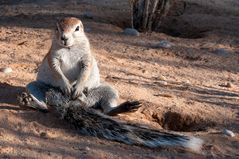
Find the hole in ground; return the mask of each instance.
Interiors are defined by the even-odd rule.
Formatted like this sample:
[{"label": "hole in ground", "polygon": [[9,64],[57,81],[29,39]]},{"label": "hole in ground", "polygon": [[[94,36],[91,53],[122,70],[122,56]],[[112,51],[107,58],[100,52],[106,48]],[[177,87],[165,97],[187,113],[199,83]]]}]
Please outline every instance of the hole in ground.
[{"label": "hole in ground", "polygon": [[178,131],[205,131],[207,128],[215,126],[215,123],[211,121],[206,121],[206,120],[201,118],[198,116],[192,116],[192,115],[168,111],[170,112],[166,112],[163,116],[162,122],[162,126],[164,129]]},{"label": "hole in ground", "polygon": [[188,31],[180,30],[178,28],[176,29],[172,28],[169,28],[165,29],[161,31],[159,32],[161,32],[174,37],[184,38],[191,39],[197,39],[205,37],[205,32],[207,31],[200,30],[196,30],[198,29],[192,30],[188,29]]},{"label": "hole in ground", "polygon": [[188,114],[178,111],[169,111],[163,112],[165,111],[157,110],[149,111],[149,109],[146,109],[141,112],[145,115],[147,119],[151,121],[156,122],[160,125],[165,129],[167,130],[180,131],[186,132],[199,131],[204,131],[211,127],[215,127],[217,123],[212,120],[205,119],[199,116],[194,115],[192,114]]},{"label": "hole in ground", "polygon": [[170,16],[163,18],[161,26],[158,28],[156,28],[156,31],[161,32],[174,37],[184,38],[191,39],[196,39],[203,38],[205,37],[207,32],[211,30],[210,29],[203,26],[195,26],[190,20],[190,18],[188,21],[185,19],[178,17]]}]

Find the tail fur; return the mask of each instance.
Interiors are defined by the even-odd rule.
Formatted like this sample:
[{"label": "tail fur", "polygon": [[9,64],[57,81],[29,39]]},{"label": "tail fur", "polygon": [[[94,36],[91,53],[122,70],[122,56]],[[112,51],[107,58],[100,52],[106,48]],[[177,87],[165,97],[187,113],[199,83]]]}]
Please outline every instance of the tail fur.
[{"label": "tail fur", "polygon": [[53,90],[47,92],[47,102],[55,107],[56,109],[62,116],[65,119],[75,126],[81,134],[99,137],[132,145],[141,145],[152,148],[163,147],[168,147],[185,148],[196,152],[200,151],[203,141],[199,138],[170,133],[157,130],[148,129],[137,126],[124,123],[115,120],[94,109],[86,107],[80,103],[76,101],[70,101],[67,97],[63,96],[60,92],[56,92]]}]

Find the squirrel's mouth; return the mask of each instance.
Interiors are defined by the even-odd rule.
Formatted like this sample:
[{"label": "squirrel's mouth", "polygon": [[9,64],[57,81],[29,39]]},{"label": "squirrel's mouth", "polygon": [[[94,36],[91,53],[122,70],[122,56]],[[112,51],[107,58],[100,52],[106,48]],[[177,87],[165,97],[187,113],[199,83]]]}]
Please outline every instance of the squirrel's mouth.
[{"label": "squirrel's mouth", "polygon": [[61,41],[59,44],[63,47],[64,47],[68,48],[72,46],[74,44],[67,42],[69,41]]}]

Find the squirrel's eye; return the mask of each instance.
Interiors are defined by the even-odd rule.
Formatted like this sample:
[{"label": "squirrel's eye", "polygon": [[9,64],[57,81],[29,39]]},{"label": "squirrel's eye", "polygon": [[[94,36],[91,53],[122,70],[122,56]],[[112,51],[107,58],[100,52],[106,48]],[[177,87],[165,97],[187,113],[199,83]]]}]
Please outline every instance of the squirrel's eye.
[{"label": "squirrel's eye", "polygon": [[79,31],[79,26],[77,26],[75,30],[75,31]]}]

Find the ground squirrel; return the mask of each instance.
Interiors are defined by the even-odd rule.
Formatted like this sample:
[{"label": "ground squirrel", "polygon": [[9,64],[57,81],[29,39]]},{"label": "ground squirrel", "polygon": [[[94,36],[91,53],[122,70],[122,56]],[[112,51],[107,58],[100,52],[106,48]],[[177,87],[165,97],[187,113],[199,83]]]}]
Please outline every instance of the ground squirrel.
[{"label": "ground squirrel", "polygon": [[[117,91],[107,84],[101,84],[100,79],[99,72],[96,61],[93,55],[91,54],[89,42],[83,31],[83,26],[80,20],[76,18],[64,18],[57,23],[57,27],[56,34],[49,52],[44,59],[39,69],[37,80],[28,84],[27,89],[30,96],[42,109],[47,109],[46,105],[53,106],[61,115],[65,119],[75,126],[79,131],[80,133],[125,143],[128,144],[141,145],[153,148],[156,147],[166,147],[187,148],[194,151],[199,151],[203,143],[201,139],[193,137],[156,130],[148,129],[138,126],[120,122],[106,115],[105,114],[113,115],[122,112],[136,108],[139,103],[135,102],[126,102],[118,106],[117,104],[118,96]],[[91,107],[94,106],[102,107],[104,114]]]},{"label": "ground squirrel", "polygon": [[195,152],[200,152],[203,144],[203,140],[192,136],[186,136],[181,134],[169,132],[165,131],[146,128],[139,125],[133,125],[129,123],[124,123],[111,117],[104,114],[90,107],[86,107],[79,102],[69,99],[69,97],[56,90],[51,89],[46,92],[47,103],[56,109],[56,111],[60,114],[62,118],[66,120],[73,125],[81,134],[93,136],[106,139],[115,141],[120,142],[131,145],[140,145],[152,148],[162,147],[167,148],[185,148]]},{"label": "ground squirrel", "polygon": [[77,18],[71,17],[67,17],[69,18],[64,18],[58,21],[56,25],[56,30],[52,41],[52,45],[50,50],[43,60],[39,68],[37,76],[37,80],[27,85],[27,89],[34,101],[44,109],[48,109],[45,103],[45,93],[50,87],[60,88],[65,94],[69,95],[73,99],[78,99],[85,104],[84,105],[89,107],[94,106],[102,109],[104,113],[111,115],[135,109],[139,106],[139,102],[126,102],[120,105],[117,104],[118,98],[119,98],[117,90],[116,90],[107,84],[102,84],[100,81],[100,76],[98,67],[95,59],[91,51],[89,41],[87,37],[84,32],[84,28],[82,22]]}]

